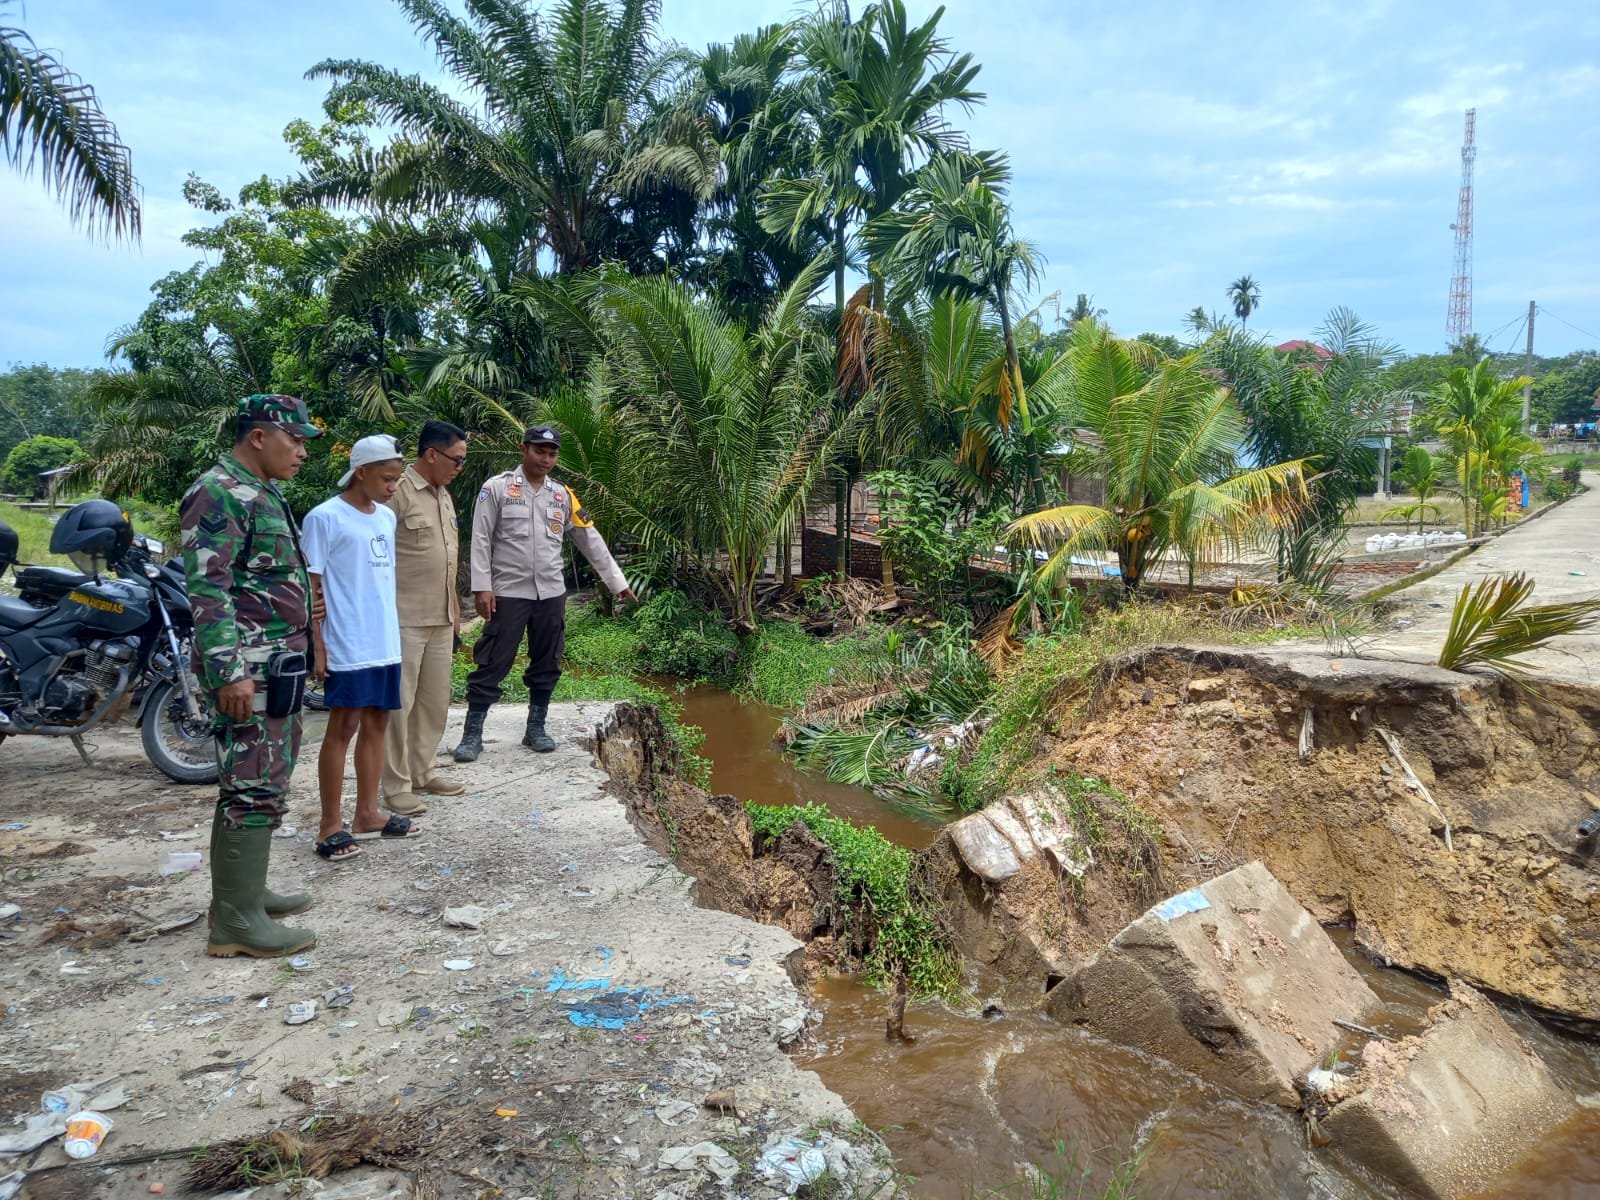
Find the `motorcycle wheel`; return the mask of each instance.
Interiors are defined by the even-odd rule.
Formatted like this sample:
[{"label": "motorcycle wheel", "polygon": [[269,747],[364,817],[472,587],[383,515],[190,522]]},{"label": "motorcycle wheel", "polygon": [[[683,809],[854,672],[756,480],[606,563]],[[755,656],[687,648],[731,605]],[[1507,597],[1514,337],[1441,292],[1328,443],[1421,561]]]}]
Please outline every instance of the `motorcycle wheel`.
[{"label": "motorcycle wheel", "polygon": [[155,685],[145,705],[142,733],[143,748],[151,762],[168,777],[179,783],[207,784],[216,782],[219,774],[210,712],[203,712],[199,722],[188,720],[181,694],[174,683],[164,682]]}]

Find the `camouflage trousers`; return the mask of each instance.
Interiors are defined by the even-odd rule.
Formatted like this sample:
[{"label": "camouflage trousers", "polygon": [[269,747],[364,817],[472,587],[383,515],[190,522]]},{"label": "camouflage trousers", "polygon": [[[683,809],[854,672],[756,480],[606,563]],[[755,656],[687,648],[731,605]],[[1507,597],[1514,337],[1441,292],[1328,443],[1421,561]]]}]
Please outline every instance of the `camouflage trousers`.
[{"label": "camouflage trousers", "polygon": [[214,730],[220,777],[219,807],[226,828],[279,828],[288,807],[288,787],[301,744],[302,713],[274,719],[257,710],[248,722],[239,725],[219,715]]}]

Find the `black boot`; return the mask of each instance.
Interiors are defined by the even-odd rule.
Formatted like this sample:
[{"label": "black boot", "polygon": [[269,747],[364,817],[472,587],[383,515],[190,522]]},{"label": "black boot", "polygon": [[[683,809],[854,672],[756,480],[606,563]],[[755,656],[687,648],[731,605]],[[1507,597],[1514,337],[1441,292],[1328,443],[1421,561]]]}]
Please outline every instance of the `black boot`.
[{"label": "black boot", "polygon": [[453,753],[454,760],[458,762],[472,762],[478,760],[483,748],[483,728],[487,710],[470,709],[466,715],[463,736]]},{"label": "black boot", "polygon": [[549,702],[549,693],[531,694],[526,729],[522,743],[536,752],[545,753],[554,751],[557,747],[557,742],[546,732],[545,725]]}]

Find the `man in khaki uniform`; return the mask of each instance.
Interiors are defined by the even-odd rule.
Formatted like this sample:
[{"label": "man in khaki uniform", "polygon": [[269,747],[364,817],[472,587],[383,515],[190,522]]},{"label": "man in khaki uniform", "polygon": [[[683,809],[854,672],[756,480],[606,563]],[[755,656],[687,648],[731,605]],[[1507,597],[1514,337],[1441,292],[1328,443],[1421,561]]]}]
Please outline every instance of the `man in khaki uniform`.
[{"label": "man in khaki uniform", "polygon": [[458,762],[475,761],[481,752],[483,724],[488,708],[501,698],[501,683],[513,664],[526,631],[529,661],[523,677],[530,694],[524,745],[538,752],[554,751],[556,744],[544,728],[549,701],[561,674],[566,590],[562,552],[566,537],[585,555],[610,592],[631,601],[635,594],[572,489],[548,477],[558,461],[559,435],[548,425],[527,429],[522,446],[523,466],[488,480],[475,503],[471,549],[471,582],[476,610],[486,623],[474,650],[475,668],[467,679],[468,712],[463,737],[453,754]]},{"label": "man in khaki uniform", "polygon": [[457,516],[448,488],[466,460],[466,431],[445,421],[428,421],[421,430],[416,461],[408,467],[388,505],[396,514],[395,560],[402,657],[401,711],[388,722],[382,789],[387,809],[411,816],[427,811],[419,793],[453,797],[466,791],[464,785],[435,773],[436,756],[447,722],[454,640],[460,628],[460,602],[457,585],[458,549]]}]

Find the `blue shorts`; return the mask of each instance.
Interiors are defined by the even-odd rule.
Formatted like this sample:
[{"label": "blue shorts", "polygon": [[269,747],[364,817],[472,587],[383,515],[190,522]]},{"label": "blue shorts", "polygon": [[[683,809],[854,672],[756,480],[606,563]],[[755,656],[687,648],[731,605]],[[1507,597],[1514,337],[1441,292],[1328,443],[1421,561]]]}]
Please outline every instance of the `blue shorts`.
[{"label": "blue shorts", "polygon": [[400,662],[386,665],[343,671],[328,671],[324,683],[324,703],[327,708],[400,710],[401,706],[401,690],[402,668]]}]

